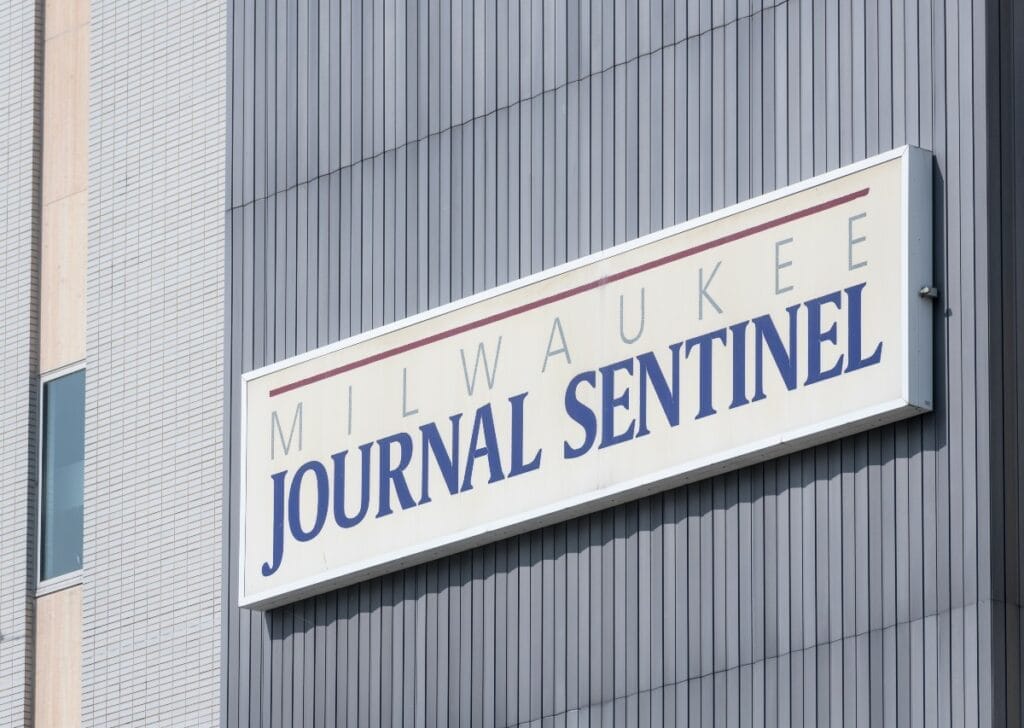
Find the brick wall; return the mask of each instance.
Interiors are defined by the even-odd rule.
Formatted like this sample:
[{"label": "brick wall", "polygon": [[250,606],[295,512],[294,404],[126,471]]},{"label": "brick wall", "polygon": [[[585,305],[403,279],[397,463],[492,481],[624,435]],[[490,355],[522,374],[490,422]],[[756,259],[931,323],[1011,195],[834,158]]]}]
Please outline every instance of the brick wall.
[{"label": "brick wall", "polygon": [[42,3],[25,1],[0,4],[0,128],[3,142],[0,146],[0,414],[0,572],[0,726],[27,724],[31,712],[32,590],[34,586],[35,474],[36,335],[37,305],[34,282],[38,274],[39,196],[39,120],[41,93]]},{"label": "brick wall", "polygon": [[225,6],[218,2],[157,3],[93,0],[90,87],[89,238],[87,308],[88,345],[83,626],[83,723],[87,725],[209,725],[218,722],[220,645],[223,346]]}]

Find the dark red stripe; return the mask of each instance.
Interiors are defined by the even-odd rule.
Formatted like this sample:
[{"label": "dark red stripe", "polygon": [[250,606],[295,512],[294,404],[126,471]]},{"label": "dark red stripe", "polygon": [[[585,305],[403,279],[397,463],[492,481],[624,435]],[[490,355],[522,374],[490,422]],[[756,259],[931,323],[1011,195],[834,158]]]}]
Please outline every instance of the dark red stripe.
[{"label": "dark red stripe", "polygon": [[575,296],[613,282],[625,279],[636,275],[762,232],[830,209],[867,195],[870,188],[865,188],[759,224],[685,250],[668,255],[531,302],[407,343],[270,390],[269,396],[273,397],[433,343]]}]

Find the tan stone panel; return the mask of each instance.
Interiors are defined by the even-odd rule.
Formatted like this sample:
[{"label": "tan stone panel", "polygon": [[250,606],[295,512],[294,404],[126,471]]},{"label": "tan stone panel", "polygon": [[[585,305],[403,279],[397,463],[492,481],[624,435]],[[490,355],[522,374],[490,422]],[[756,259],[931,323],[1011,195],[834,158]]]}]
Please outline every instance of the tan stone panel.
[{"label": "tan stone panel", "polygon": [[85,189],[87,184],[88,150],[88,88],[89,26],[85,25],[46,41],[44,71],[43,114],[43,170],[42,191],[44,204]]},{"label": "tan stone panel", "polygon": [[45,373],[86,358],[86,335],[85,300],[87,253],[87,193],[83,191],[47,204],[43,206],[40,282],[40,373]]},{"label": "tan stone panel", "polygon": [[46,0],[45,7],[45,38],[48,39],[79,27],[89,22],[89,0]]},{"label": "tan stone panel", "polygon": [[36,599],[35,662],[35,728],[71,728],[81,724],[81,586],[74,586]]}]

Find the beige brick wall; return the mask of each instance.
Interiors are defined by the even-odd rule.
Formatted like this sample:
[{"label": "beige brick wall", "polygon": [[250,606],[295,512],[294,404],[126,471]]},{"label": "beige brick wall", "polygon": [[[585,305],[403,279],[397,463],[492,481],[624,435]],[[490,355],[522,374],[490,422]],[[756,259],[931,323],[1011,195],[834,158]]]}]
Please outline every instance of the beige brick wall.
[{"label": "beige brick wall", "polygon": [[80,724],[81,673],[81,586],[74,586],[36,599],[35,702],[35,728],[69,728]]},{"label": "beige brick wall", "polygon": [[87,241],[89,0],[46,0],[46,17],[43,104],[42,252],[40,284],[40,371],[44,373],[85,358],[85,272]]},{"label": "beige brick wall", "polygon": [[[39,286],[39,372],[44,374],[85,359],[85,291],[87,234],[89,0],[47,0],[45,7],[42,128],[42,199]],[[36,598],[34,700],[36,728],[69,728],[80,724],[81,672],[81,590],[78,586]]]}]

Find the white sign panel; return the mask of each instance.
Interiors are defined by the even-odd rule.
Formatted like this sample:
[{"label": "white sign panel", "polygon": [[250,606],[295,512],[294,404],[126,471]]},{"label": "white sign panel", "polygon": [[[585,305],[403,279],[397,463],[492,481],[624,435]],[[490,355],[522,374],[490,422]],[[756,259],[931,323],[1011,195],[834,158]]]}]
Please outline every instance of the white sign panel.
[{"label": "white sign panel", "polygon": [[932,301],[918,292],[931,284],[931,159],[926,151],[905,148],[243,376],[240,578],[240,605],[264,608],[770,457],[931,409]]}]

